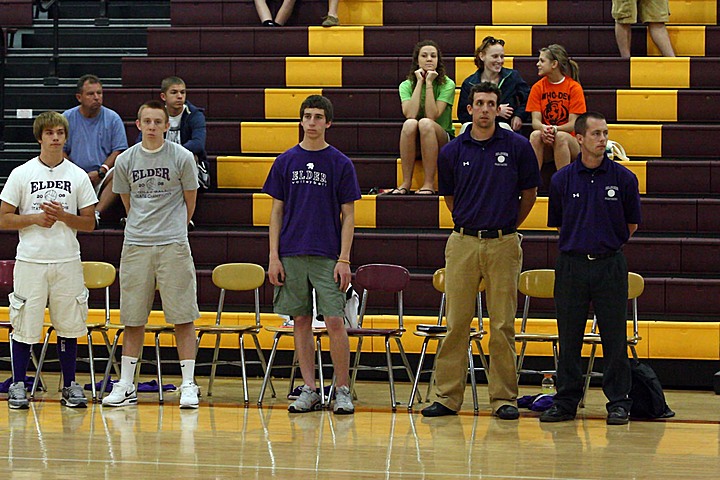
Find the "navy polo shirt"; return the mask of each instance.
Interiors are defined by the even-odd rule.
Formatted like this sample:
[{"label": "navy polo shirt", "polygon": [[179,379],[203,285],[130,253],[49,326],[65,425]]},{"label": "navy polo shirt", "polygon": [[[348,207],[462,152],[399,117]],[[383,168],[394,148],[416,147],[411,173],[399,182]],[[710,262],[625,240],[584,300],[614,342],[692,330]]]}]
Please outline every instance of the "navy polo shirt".
[{"label": "navy polo shirt", "polygon": [[579,158],[556,173],[551,180],[548,213],[548,227],[560,227],[559,248],[561,252],[597,255],[611,253],[620,249],[628,240],[630,235],[627,224],[639,224],[641,220],[641,208],[638,181],[634,173],[623,166],[610,160],[605,156],[600,166],[594,171],[585,167]]},{"label": "navy polo shirt", "polygon": [[441,149],[438,159],[439,194],[454,197],[453,219],[455,226],[481,230],[493,230],[516,227],[519,205],[520,191],[541,186],[541,179],[535,154],[528,140],[513,132],[496,127],[494,135],[486,141],[480,142],[472,138],[469,129]]}]

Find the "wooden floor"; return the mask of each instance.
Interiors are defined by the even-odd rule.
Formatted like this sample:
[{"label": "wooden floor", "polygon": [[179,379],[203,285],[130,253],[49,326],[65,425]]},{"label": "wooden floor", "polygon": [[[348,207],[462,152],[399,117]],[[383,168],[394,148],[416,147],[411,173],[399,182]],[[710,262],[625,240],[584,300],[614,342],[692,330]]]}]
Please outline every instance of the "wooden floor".
[{"label": "wooden floor", "polygon": [[[286,410],[287,381],[277,380],[278,399],[268,399],[261,410],[255,404],[261,382],[251,381],[251,407],[242,408],[240,382],[234,379],[217,380],[212,399],[202,398],[200,410],[179,410],[177,393],[168,393],[165,404],[159,406],[156,394],[141,394],[138,406],[109,409],[94,405],[82,410],[61,407],[57,391],[39,395],[28,410],[18,411],[0,408],[0,477],[5,479],[150,478],[205,479],[209,478],[358,479],[384,478],[593,479],[720,478],[720,398],[711,392],[667,391],[668,402],[678,415],[669,421],[632,422],[627,426],[606,426],[602,391],[591,390],[588,405],[573,423],[539,424],[536,413],[524,410],[519,421],[503,421],[490,416],[486,387],[479,387],[481,415],[473,416],[470,392],[466,392],[465,410],[458,416],[426,419],[401,407],[393,414],[386,383],[361,383],[355,416],[336,416],[327,411],[290,415]],[[407,399],[410,385],[399,384],[399,396]],[[48,385],[57,385],[57,376],[47,375]],[[521,394],[537,393],[535,388],[522,387]],[[199,379],[203,388],[207,379]]]}]

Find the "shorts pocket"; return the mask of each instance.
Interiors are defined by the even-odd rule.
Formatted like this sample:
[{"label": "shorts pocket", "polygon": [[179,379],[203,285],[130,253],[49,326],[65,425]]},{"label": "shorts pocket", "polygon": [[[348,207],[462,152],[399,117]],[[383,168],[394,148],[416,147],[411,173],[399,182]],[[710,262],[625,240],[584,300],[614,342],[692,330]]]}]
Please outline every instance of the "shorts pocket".
[{"label": "shorts pocket", "polygon": [[76,298],[77,306],[78,310],[77,310],[79,318],[84,322],[86,322],[88,317],[88,306],[89,292],[87,288],[85,288],[82,294],[78,295]]},{"label": "shorts pocket", "polygon": [[8,295],[9,303],[9,318],[13,328],[17,328],[17,326],[22,319],[25,309],[24,309],[27,299],[18,295],[13,292]]}]

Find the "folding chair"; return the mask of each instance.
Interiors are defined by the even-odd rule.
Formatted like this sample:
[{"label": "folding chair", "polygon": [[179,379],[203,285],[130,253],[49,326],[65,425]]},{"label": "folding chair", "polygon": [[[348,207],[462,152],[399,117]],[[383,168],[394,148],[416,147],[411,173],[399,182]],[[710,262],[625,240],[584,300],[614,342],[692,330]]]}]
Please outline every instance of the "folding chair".
[{"label": "folding chair", "polygon": [[[402,266],[387,264],[368,264],[358,268],[355,274],[355,285],[363,291],[360,312],[358,320],[358,328],[351,328],[347,329],[348,336],[359,339],[352,368],[351,390],[353,389],[359,370],[387,371],[388,375],[392,410],[396,410],[398,403],[396,399],[393,369],[406,369],[410,382],[414,384],[414,375],[402,345],[401,338],[405,331],[403,320],[403,292],[408,286],[410,279],[409,271]],[[368,296],[371,291],[394,293],[397,297],[397,314],[398,324],[397,328],[364,328],[363,323],[368,303]],[[376,338],[383,338],[385,346],[386,366],[368,366],[360,364],[363,340],[367,337]],[[395,341],[402,359],[403,365],[399,366],[393,366],[390,345],[391,338]]]},{"label": "folding chair", "polygon": [[[628,299],[632,304],[632,334],[627,336],[627,343],[635,360],[640,359],[635,347],[641,339],[639,332],[639,326],[637,300],[644,290],[644,278],[636,273],[628,272]],[[587,372],[585,376],[585,380],[582,397],[579,406],[584,408],[585,399],[589,386],[590,382],[593,377],[602,377],[602,373],[593,371],[596,354],[597,346],[601,344],[601,336],[598,330],[597,318],[595,315],[589,333],[585,334],[583,343],[591,345],[591,353],[589,359]]]},{"label": "folding chair", "polygon": [[554,293],[555,271],[551,269],[538,269],[521,272],[518,289],[525,297],[522,320],[520,330],[515,336],[515,341],[521,343],[521,350],[518,356],[517,367],[517,373],[518,379],[521,374],[535,373],[542,373],[544,372],[533,370],[523,369],[523,365],[526,353],[527,346],[529,342],[551,343],[552,347],[555,372],[557,371],[558,359],[558,337],[557,330],[555,327],[555,333],[537,332],[528,332],[528,320],[530,308],[531,298],[546,299],[550,299],[554,298]]},{"label": "folding chair", "polygon": [[[414,335],[424,338],[417,370],[408,404],[408,410],[412,410],[415,396],[417,394],[420,375],[424,373],[431,373],[426,393],[426,401],[429,396],[435,375],[436,357],[433,358],[431,369],[422,369],[428,344],[431,340],[437,342],[439,347],[447,333],[447,326],[443,325],[443,319],[445,315],[446,298],[445,289],[445,268],[440,268],[433,274],[433,287],[442,294],[438,318],[436,325],[428,326],[417,325]],[[485,290],[485,284],[484,280],[480,282],[477,297],[477,308],[478,328],[472,327],[469,338],[468,353],[469,366],[468,371],[470,376],[473,398],[474,412],[479,411],[475,374],[476,371],[488,371],[487,360],[481,342],[482,338],[487,334],[484,328],[482,312],[482,301],[481,292]],[[474,341],[483,367],[475,368],[472,346]],[[419,402],[423,401],[419,397]]]},{"label": "folding chair", "polygon": [[[198,335],[198,348],[202,339],[205,334],[216,336],[212,363],[196,364],[196,366],[211,365],[211,372],[207,395],[212,396],[212,389],[218,365],[236,365],[241,366],[244,397],[244,404],[249,404],[246,365],[252,363],[260,364],[264,375],[267,369],[265,359],[258,340],[257,336],[262,328],[260,321],[260,305],[259,288],[265,283],[265,271],[260,265],[248,263],[230,263],[217,266],[213,271],[212,276],[213,284],[220,288],[220,292],[215,325],[201,325],[197,327]],[[228,325],[222,323],[222,313],[227,290],[232,291],[254,291],[254,303],[255,323],[247,325]],[[222,335],[238,335],[240,355],[240,361],[224,361],[218,360]],[[258,357],[257,361],[247,361],[245,357],[244,335],[250,335],[253,340]]]},{"label": "folding chair", "polygon": [[[89,364],[92,398],[95,402],[97,398],[95,371],[95,361],[100,360],[107,360],[111,365],[115,359],[110,355],[111,346],[108,336],[110,326],[110,302],[109,287],[115,282],[116,270],[113,265],[105,262],[82,262],[85,287],[89,289],[105,289],[104,312],[104,322],[86,323],[87,331],[88,357],[78,357],[77,360]],[[51,335],[54,331],[54,327],[48,323],[34,382],[30,393],[31,399],[36,392],[41,370],[44,363]],[[108,353],[108,358],[94,358],[92,335],[95,331],[102,334]]]}]

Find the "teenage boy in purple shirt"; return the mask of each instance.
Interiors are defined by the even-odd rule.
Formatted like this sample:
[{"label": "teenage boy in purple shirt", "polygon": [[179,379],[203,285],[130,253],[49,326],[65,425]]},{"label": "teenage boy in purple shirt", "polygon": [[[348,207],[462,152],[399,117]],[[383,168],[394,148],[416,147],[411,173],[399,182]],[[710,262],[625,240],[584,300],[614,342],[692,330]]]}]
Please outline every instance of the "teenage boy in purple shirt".
[{"label": "teenage boy in purple shirt", "polygon": [[517,287],[522,264],[521,239],[516,229],[525,219],[534,205],[541,180],[536,159],[529,141],[522,136],[496,126],[495,120],[499,112],[500,89],[494,83],[483,82],[472,87],[469,97],[471,101],[467,108],[473,119],[472,127],[445,146],[439,154],[439,190],[452,214],[455,227],[448,240],[445,252],[446,263],[447,335],[436,356],[435,403],[421,411],[424,416],[453,415],[461,408],[464,395],[468,363],[467,353],[471,321],[474,316],[476,296],[480,282],[484,277],[487,287],[487,302],[490,319],[490,370],[488,374],[490,402],[493,415],[505,420],[517,419],[519,414],[516,404],[518,389],[517,383],[514,321],[517,308]]},{"label": "teenage boy in purple shirt", "polygon": [[603,390],[607,398],[607,425],[627,425],[632,401],[628,396],[631,386],[631,370],[627,354],[626,319],[628,295],[628,270],[622,247],[636,230],[641,218],[640,198],[637,178],[630,170],[610,160],[605,153],[608,136],[608,126],[602,113],[588,112],[577,118],[575,125],[576,136],[581,147],[581,153],[577,160],[555,174],[551,180],[548,217],[548,227],[558,227],[560,255],[556,263],[554,292],[557,316],[560,349],[557,376],[557,393],[552,407],[540,416],[542,423],[573,420],[583,392],[583,373],[581,365],[581,350],[590,301],[593,305],[602,337],[604,371]]},{"label": "teenage boy in purple shirt", "polygon": [[328,98],[318,95],[311,95],[301,104],[300,113],[303,138],[299,144],[276,158],[262,191],[273,197],[269,229],[270,250],[268,275],[271,283],[275,286],[274,312],[294,317],[295,346],[304,383],[299,398],[288,407],[291,413],[303,413],[321,409],[320,397],[316,391],[312,321],[313,306],[312,289],[316,291],[318,313],[324,316],[330,340],[330,347],[337,387],[334,409],[335,414],[353,414],[354,410],[349,384],[349,343],[344,324],[345,293],[351,280],[350,254],[354,230],[354,201],[362,198],[354,167],[350,159],[326,142],[325,133],[333,120],[333,107]]}]

